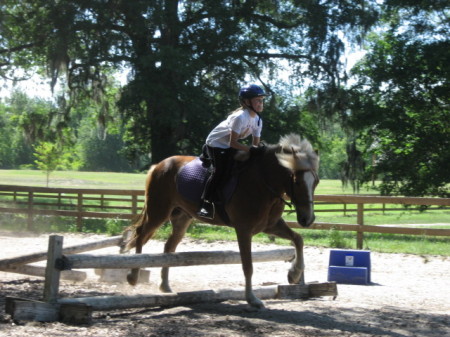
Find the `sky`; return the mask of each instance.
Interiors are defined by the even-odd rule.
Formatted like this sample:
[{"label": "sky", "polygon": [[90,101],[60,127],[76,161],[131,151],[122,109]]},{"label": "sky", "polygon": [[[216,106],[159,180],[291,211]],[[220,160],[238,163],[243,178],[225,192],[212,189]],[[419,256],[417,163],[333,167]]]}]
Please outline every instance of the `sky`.
[{"label": "sky", "polygon": [[[26,92],[28,96],[50,100],[54,100],[54,96],[51,90],[50,83],[50,78],[43,78],[37,75],[36,75],[28,80],[19,82],[14,86],[12,81],[0,80],[0,99],[5,98],[10,96],[15,87],[24,92]],[[366,51],[355,51],[347,55],[347,70],[351,69],[357,61],[363,57]],[[122,85],[126,84],[126,79],[128,72],[123,72],[119,78]],[[55,88],[55,93],[57,93],[57,88]],[[288,77],[288,74],[285,75]]]}]

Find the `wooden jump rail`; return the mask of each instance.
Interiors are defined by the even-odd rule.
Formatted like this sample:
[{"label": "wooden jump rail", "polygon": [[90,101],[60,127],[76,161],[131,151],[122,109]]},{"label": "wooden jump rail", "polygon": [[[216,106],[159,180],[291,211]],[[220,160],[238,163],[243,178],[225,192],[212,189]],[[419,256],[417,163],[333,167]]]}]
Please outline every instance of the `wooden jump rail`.
[{"label": "wooden jump rail", "polygon": [[[195,291],[167,294],[160,294],[125,296],[106,296],[58,299],[61,272],[69,268],[119,268],[175,266],[188,266],[214,264],[237,264],[241,262],[239,253],[229,251],[189,252],[165,254],[107,255],[94,256],[85,254],[81,255],[63,255],[63,236],[52,235],[49,239],[49,249],[47,255],[47,267],[45,271],[44,302],[13,298],[6,298],[6,311],[14,320],[60,321],[68,323],[84,324],[92,322],[92,311],[151,307],[188,305],[196,303],[219,302],[230,300],[245,300],[245,290]],[[331,296],[335,298],[337,294],[336,282],[314,283],[306,285],[284,285],[255,288],[255,293],[262,299],[284,298],[295,299],[305,299],[310,297]],[[260,262],[280,260],[290,260],[294,258],[295,252],[293,248],[287,249],[253,252],[253,262]]]},{"label": "wooden jump rail", "polygon": [[[198,265],[241,264],[240,253],[236,251],[195,251],[193,252],[165,253],[159,254],[114,255],[96,255],[82,254],[78,255],[64,256],[56,261],[57,266],[61,270],[96,268],[107,269],[142,268],[169,267],[176,267]],[[260,262],[277,261],[282,260],[287,261],[292,260],[295,256],[295,252],[294,248],[288,248],[274,250],[253,252],[252,257],[253,262]]]},{"label": "wooden jump rail", "polygon": [[[48,251],[37,252],[37,253],[19,256],[0,260],[0,271],[16,273],[34,276],[45,277],[45,267],[29,265],[27,264],[47,260]],[[62,250],[64,254],[73,254],[115,246],[119,246],[123,240],[122,236],[117,236],[95,242],[66,247]],[[76,281],[81,281],[85,280],[87,276],[85,272],[77,271],[64,271],[61,275],[61,279]]]}]

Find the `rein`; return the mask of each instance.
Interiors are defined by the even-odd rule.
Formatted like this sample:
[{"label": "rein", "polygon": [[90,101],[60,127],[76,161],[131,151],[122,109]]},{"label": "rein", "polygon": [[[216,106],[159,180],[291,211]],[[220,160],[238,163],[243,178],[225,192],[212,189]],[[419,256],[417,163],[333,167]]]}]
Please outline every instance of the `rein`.
[{"label": "rein", "polygon": [[[283,198],[283,196],[278,195],[278,194],[264,179],[263,181],[264,185],[270,193],[271,193],[278,198],[286,205],[292,208],[295,207],[292,202],[290,202]],[[293,179],[293,175],[291,175],[291,185],[293,189],[294,180]]]}]

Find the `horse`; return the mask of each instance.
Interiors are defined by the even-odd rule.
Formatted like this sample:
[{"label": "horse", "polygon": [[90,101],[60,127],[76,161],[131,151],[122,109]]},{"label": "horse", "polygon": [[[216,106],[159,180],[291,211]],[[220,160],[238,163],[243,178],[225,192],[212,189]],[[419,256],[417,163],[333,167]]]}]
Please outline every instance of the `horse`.
[{"label": "horse", "polygon": [[[254,235],[261,232],[291,240],[295,247],[295,257],[288,272],[288,280],[290,284],[304,284],[303,238],[290,228],[282,218],[285,204],[290,203],[284,198],[289,197],[291,205],[295,208],[298,223],[304,227],[310,226],[315,220],[313,200],[314,191],[319,182],[318,174],[319,156],[308,141],[295,134],[290,134],[280,138],[279,144],[265,146],[264,151],[254,155],[247,152],[238,152],[235,156],[235,160],[240,166],[237,184],[230,199],[224,206],[229,222],[217,211],[212,220],[199,219],[196,213],[200,206],[200,201],[192,201],[181,195],[177,189],[176,182],[182,168],[197,158],[193,156],[173,156],[165,159],[150,168],[146,177],[145,204],[141,214],[135,223],[127,229],[131,234],[121,250],[125,253],[135,247],[136,254],[142,253],[142,247],[154,235],[158,228],[169,220],[172,225],[172,232],[164,247],[164,253],[174,253],[194,218],[213,225],[221,225],[235,227],[245,281],[245,295],[248,305],[257,309],[264,308],[264,304],[254,293],[252,287],[252,276],[253,272],[251,242]],[[160,290],[164,292],[172,292],[169,283],[169,267],[162,267]],[[132,269],[127,278],[130,285],[136,285],[140,269]]]}]

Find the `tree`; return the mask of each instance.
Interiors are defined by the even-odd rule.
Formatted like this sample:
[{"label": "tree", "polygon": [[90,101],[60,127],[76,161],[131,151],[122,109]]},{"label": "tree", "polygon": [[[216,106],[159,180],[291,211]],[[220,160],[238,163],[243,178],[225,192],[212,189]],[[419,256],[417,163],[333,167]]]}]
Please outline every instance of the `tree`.
[{"label": "tree", "polygon": [[55,134],[51,125],[54,108],[50,103],[39,99],[33,99],[29,97],[23,92],[15,90],[2,106],[0,113],[0,167],[5,168],[15,168],[28,165],[33,162],[33,144],[49,136],[54,137]]},{"label": "tree", "polygon": [[51,173],[59,168],[66,168],[70,157],[70,154],[64,151],[62,147],[56,144],[48,142],[40,142],[38,145],[34,146],[35,152],[34,154],[36,158],[35,163],[37,168],[45,172],[46,176],[46,182],[47,188],[49,185],[49,178]]},{"label": "tree", "polygon": [[349,96],[348,124],[354,129],[360,130],[359,139],[363,142],[359,149],[369,163],[371,158],[375,158],[374,165],[367,166],[362,181],[370,181],[374,175],[382,180],[380,189],[383,194],[424,195],[449,196],[450,176],[448,170],[450,159],[450,66],[450,30],[448,8],[442,1],[430,2],[422,2],[413,6],[410,1],[386,1],[385,19],[388,24],[386,28],[371,36],[368,53],[353,71],[358,81],[352,86]]},{"label": "tree", "polygon": [[15,130],[11,126],[10,120],[8,115],[6,111],[6,106],[0,102],[0,128],[3,132],[0,132],[0,168],[4,169],[5,168],[12,168],[14,165],[14,156],[11,150],[11,140],[13,137]]},{"label": "tree", "polygon": [[[247,80],[256,81],[275,95],[278,88],[276,81],[283,60],[287,63],[292,74],[290,86],[299,86],[308,78],[316,84],[327,83],[332,89],[341,82],[342,71],[341,57],[345,48],[341,35],[343,31],[348,42],[359,42],[376,20],[376,5],[370,2],[314,1],[282,0],[200,1],[90,0],[62,0],[57,2],[44,0],[24,0],[19,7],[14,0],[5,0],[0,13],[3,23],[0,42],[0,73],[7,74],[18,68],[31,70],[35,67],[47,69],[53,84],[65,72],[67,85],[71,92],[68,108],[74,105],[77,93],[87,90],[101,103],[107,80],[105,72],[127,67],[131,70],[128,84],[124,87],[119,103],[127,130],[126,140],[130,154],[151,153],[153,162],[176,153],[199,151],[209,129],[229,111],[236,107],[236,94],[240,85]],[[273,95],[273,99],[266,109],[268,116],[274,116],[278,119],[292,116],[274,114],[277,98]],[[101,115],[108,114],[105,106]],[[277,124],[272,120],[267,120],[268,124]]]},{"label": "tree", "polygon": [[120,152],[123,148],[124,144],[122,137],[122,133],[120,129],[115,132],[111,132],[110,130],[99,130],[96,125],[88,121],[84,121],[78,131],[79,136],[77,144],[78,151],[83,163],[80,169],[90,171],[119,172],[132,171],[133,167],[127,162],[126,157]]}]

